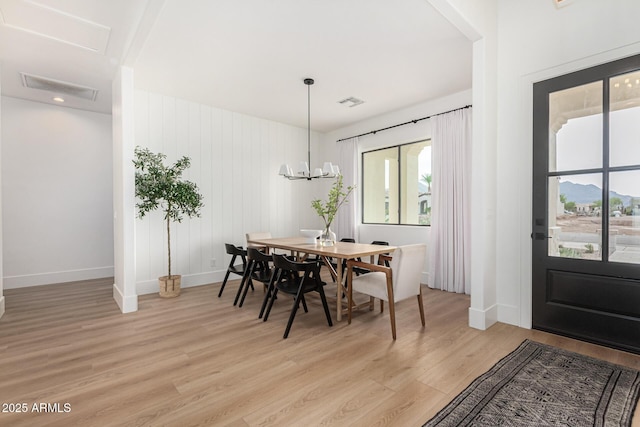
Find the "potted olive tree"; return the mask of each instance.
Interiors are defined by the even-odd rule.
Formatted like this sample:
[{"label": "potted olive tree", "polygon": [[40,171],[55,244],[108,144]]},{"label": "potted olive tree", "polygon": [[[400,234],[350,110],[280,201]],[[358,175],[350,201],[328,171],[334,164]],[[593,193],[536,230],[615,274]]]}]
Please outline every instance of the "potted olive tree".
[{"label": "potted olive tree", "polygon": [[139,219],[143,218],[148,212],[159,209],[163,212],[166,223],[168,263],[168,275],[159,277],[160,297],[177,297],[180,293],[181,275],[172,275],[171,266],[171,249],[170,222],[182,222],[183,215],[200,217],[200,210],[203,206],[202,197],[195,183],[182,179],[182,174],[190,165],[190,158],[184,156],[176,161],[174,165],[170,167],[164,165],[165,154],[159,153],[153,153],[147,148],[136,147],[134,160],[135,172],[135,194],[138,200],[136,204]]}]

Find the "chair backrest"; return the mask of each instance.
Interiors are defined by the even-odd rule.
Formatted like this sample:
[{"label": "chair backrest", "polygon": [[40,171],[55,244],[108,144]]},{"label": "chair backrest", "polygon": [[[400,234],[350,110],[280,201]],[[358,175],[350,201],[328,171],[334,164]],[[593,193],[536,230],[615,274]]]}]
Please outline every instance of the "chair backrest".
[{"label": "chair backrest", "polygon": [[236,246],[232,244],[225,243],[225,247],[226,251],[227,254],[232,255],[241,256],[245,254],[245,252],[242,246]]},{"label": "chair backrest", "polygon": [[290,271],[305,272],[311,272],[318,268],[316,262],[299,262],[293,261],[283,254],[272,254],[274,265],[277,268]]},{"label": "chair backrest", "polygon": [[351,238],[343,238],[339,241],[342,242],[355,243],[355,239]]},{"label": "chair backrest", "polygon": [[419,294],[422,271],[425,262],[426,252],[426,244],[415,244],[398,247],[393,253],[390,268],[392,269],[394,296],[394,301],[399,301]]},{"label": "chair backrest", "polygon": [[253,247],[248,247],[247,249],[248,259],[263,263],[266,262],[272,262],[272,256],[268,254],[266,254],[257,248]]},{"label": "chair backrest", "polygon": [[[370,244],[377,245],[389,246],[389,242],[385,241],[379,241],[375,240]],[[384,263],[382,263],[380,262],[380,258],[379,256],[377,263],[377,264],[381,264],[386,266],[388,267],[390,266],[388,261],[385,260]],[[390,255],[387,253],[383,254],[386,255]]]}]

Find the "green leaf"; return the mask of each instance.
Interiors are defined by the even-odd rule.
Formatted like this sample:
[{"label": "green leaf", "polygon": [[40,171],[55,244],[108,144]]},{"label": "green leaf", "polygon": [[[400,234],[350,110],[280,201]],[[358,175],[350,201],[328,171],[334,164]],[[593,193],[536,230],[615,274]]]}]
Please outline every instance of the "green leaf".
[{"label": "green leaf", "polygon": [[355,186],[348,186],[345,191],[343,188],[343,176],[339,174],[330,190],[328,196],[328,200],[323,202],[319,199],[316,199],[311,202],[311,205],[319,216],[323,219],[326,227],[330,226],[341,205],[347,202],[347,199],[350,194],[355,188]]}]

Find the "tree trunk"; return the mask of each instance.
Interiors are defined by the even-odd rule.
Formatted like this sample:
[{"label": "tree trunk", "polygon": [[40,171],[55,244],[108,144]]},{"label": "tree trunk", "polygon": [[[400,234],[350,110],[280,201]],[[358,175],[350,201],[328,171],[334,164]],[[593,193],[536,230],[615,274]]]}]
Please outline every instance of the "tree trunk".
[{"label": "tree trunk", "polygon": [[170,280],[171,276],[171,252],[170,225],[170,219],[167,215],[166,221],[167,219],[167,232],[168,252],[168,277]]}]

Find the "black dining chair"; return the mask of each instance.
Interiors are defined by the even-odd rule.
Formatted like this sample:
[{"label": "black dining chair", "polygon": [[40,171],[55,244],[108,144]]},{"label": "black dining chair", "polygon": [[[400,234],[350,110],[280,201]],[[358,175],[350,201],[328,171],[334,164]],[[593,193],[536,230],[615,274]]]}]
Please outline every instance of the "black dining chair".
[{"label": "black dining chair", "polygon": [[[384,266],[389,267],[389,261],[391,257],[388,253],[384,253],[386,254],[381,254],[382,256],[381,258],[380,255],[377,264],[382,265],[386,265]],[[377,245],[389,246],[389,242],[385,241],[374,241],[376,240],[372,241],[372,244]]]},{"label": "black dining chair", "polygon": [[[356,243],[354,238],[343,238],[339,241],[341,242]],[[342,259],[342,275],[344,278],[344,273],[346,269],[346,260]],[[334,258],[327,258],[329,259],[332,266],[336,271],[337,273],[337,263],[332,259]]]},{"label": "black dining chair", "polygon": [[[266,318],[263,318],[264,314],[274,292],[275,287],[275,283],[278,277],[279,273],[281,269],[274,264],[272,267],[272,271],[271,278],[266,287],[266,290],[260,312],[258,318],[262,319],[266,322]],[[281,255],[292,261],[296,261],[297,259],[294,255]],[[305,310],[307,310],[306,305],[306,301],[302,301]],[[273,253],[267,256],[271,257],[271,261],[273,262]],[[288,272],[289,275],[293,275],[295,273]],[[310,262],[308,259],[304,262]]]},{"label": "black dining chair", "polygon": [[263,321],[267,321],[274,302],[277,297],[278,292],[283,292],[290,295],[294,295],[294,301],[283,338],[287,339],[294,319],[301,302],[305,311],[308,312],[306,301],[304,295],[314,291],[319,293],[327,320],[329,326],[333,326],[324,290],[325,283],[321,281],[318,264],[315,262],[295,262],[283,255],[273,254],[273,262],[276,272],[272,281],[272,292],[269,299],[269,303],[264,316]]},{"label": "black dining chair", "polygon": [[[220,298],[226,285],[228,279],[230,274],[233,273],[238,275],[243,276],[247,268],[247,262],[246,257],[247,253],[245,249],[241,246],[235,246],[235,245],[226,243],[225,245],[226,253],[232,256],[225,275],[223,282],[219,291],[218,297]],[[237,257],[240,257],[242,261],[242,264],[235,265]]]},{"label": "black dining chair", "polygon": [[[249,247],[247,250],[247,255],[248,265],[242,279],[233,304],[242,307],[250,286],[253,290],[253,280],[263,283],[266,289],[271,280],[273,271],[272,265],[273,261],[272,256],[264,253],[263,248],[257,247]],[[237,303],[240,298],[239,304]]]},{"label": "black dining chair", "polygon": [[[389,261],[392,257],[387,253],[382,255],[378,257],[378,261],[373,264],[383,265],[389,268]],[[360,267],[354,267],[353,272],[358,276],[362,274],[366,274],[370,272],[368,269]],[[376,245],[389,246],[389,242],[383,241],[374,240],[371,244]],[[361,259],[357,259],[357,261],[361,261]]]}]

